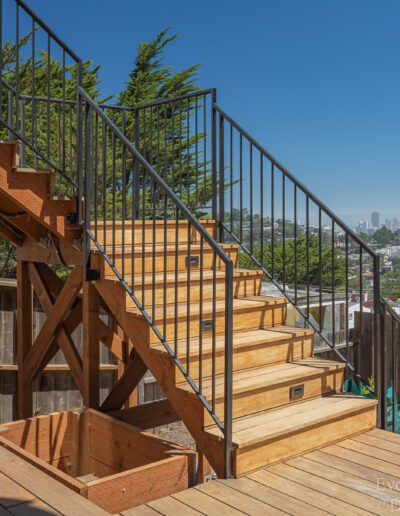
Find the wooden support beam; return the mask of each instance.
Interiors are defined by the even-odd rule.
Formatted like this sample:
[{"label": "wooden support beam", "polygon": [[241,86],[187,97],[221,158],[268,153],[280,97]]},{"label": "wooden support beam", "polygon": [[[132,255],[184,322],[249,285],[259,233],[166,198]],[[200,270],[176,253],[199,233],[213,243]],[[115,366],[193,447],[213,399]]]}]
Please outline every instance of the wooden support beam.
[{"label": "wooden support beam", "polygon": [[138,353],[133,349],[131,353],[131,358],[124,372],[115,385],[103,403],[100,408],[101,411],[106,412],[121,409],[121,408],[132,392],[136,387],[148,369]]},{"label": "wooden support beam", "polygon": [[22,245],[24,240],[24,236],[18,232],[16,231],[0,216],[0,235],[11,242],[12,244],[16,246],[20,246]]},{"label": "wooden support beam", "polygon": [[[82,360],[77,350],[69,332],[67,331],[65,323],[62,323],[55,337],[55,339],[63,353],[69,367],[74,380],[77,387],[82,394],[83,384],[82,374],[83,376]],[[34,263],[29,263],[28,267],[30,280],[41,305],[46,314],[49,314],[54,304],[51,295],[41,277],[37,267]]]},{"label": "wooden support beam", "polygon": [[88,281],[83,281],[83,298],[82,302],[83,310],[83,369],[84,373],[83,402],[85,406],[97,409],[99,405],[100,373],[99,368],[100,357],[99,346],[99,311],[100,303],[99,296],[96,289],[92,283]]},{"label": "wooden support beam", "polygon": [[67,315],[78,294],[82,284],[82,267],[75,267],[66,281],[64,287],[55,303],[47,314],[47,318],[38,334],[34,344],[29,351],[24,359],[25,377],[25,382],[30,382],[36,377],[45,366],[48,355],[48,351],[52,344],[59,327],[60,327]]},{"label": "wooden support beam", "polygon": [[19,418],[27,418],[32,417],[33,406],[32,382],[27,380],[25,365],[25,360],[32,348],[32,312],[33,308],[32,297],[32,289],[29,279],[27,262],[17,261],[17,341],[18,363],[18,410]]},{"label": "wooden support beam", "polygon": [[163,400],[147,403],[124,409],[114,411],[107,413],[112,417],[133,425],[143,430],[145,430],[159,426],[173,423],[180,420],[168,399],[163,399]]},{"label": "wooden support beam", "polygon": [[[127,357],[124,353],[124,346],[121,338],[99,318],[99,336],[100,340],[115,356],[118,360],[127,361]],[[52,269],[45,264],[41,263],[36,265],[38,266],[40,272],[52,294],[55,299],[58,297],[63,287],[64,283],[55,273]],[[77,303],[74,307],[65,323],[68,331],[71,334],[82,320],[82,300],[78,298]],[[99,303],[107,309],[102,301]],[[75,311],[75,316],[72,315]]]}]

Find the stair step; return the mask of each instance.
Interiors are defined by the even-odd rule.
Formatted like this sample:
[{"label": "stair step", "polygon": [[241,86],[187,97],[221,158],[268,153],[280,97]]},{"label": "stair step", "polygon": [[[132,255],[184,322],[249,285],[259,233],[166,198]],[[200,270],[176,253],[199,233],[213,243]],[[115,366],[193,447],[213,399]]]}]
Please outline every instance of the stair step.
[{"label": "stair step", "polygon": [[[200,302],[190,303],[179,303],[175,311],[175,305],[166,305],[164,315],[164,306],[156,306],[154,312],[154,321],[166,340],[171,341],[188,337],[188,318],[190,319],[189,332],[189,337],[196,337],[202,332],[204,336],[212,335],[212,326],[215,322],[215,332],[219,334],[225,332],[225,318],[226,302],[224,298],[215,301],[215,312],[213,301],[205,300],[200,307]],[[287,302],[286,298],[267,296],[256,296],[249,298],[238,298],[233,300],[233,330],[235,331],[281,325],[285,320]],[[156,335],[151,331],[150,343],[158,342]],[[139,314],[139,310],[134,307],[127,309],[131,313]],[[146,309],[152,316],[152,307]],[[177,321],[177,327],[175,330],[175,321]]]},{"label": "stair step", "polygon": [[[347,394],[333,394],[258,413],[253,415],[233,420],[233,441],[236,448],[235,453],[235,469],[236,475],[241,475],[258,468],[320,447],[376,426],[376,400]],[[212,435],[221,435],[220,431],[215,425],[206,429]]]},{"label": "stair step", "polygon": [[[342,388],[344,363],[335,361],[323,360],[312,357],[293,361],[236,371],[233,375],[233,417],[239,417],[291,403],[296,403],[302,400],[338,391]],[[211,403],[214,388],[214,400],[218,416],[223,420],[223,413],[225,387],[224,383],[225,379],[224,375],[218,375],[213,386],[212,377],[204,378],[202,384],[202,393]],[[295,386],[303,386],[304,393],[300,396],[291,399],[290,389]],[[184,390],[191,391],[190,387],[186,381],[178,386]]]},{"label": "stair step", "polygon": [[[178,303],[186,302],[189,296],[191,301],[199,301],[200,297],[204,300],[212,299],[215,294],[217,299],[225,299],[225,286],[226,276],[224,271],[220,269],[215,271],[215,289],[214,286],[214,271],[207,269],[202,271],[189,269],[185,271],[165,273],[159,273],[134,276],[135,293],[137,298],[142,302],[142,288],[144,284],[144,298],[152,304],[159,305],[164,304],[164,298],[168,304],[173,304],[176,296]],[[233,278],[233,288],[234,296],[241,296],[256,295],[260,293],[261,283],[263,276],[262,271],[254,270],[234,269]],[[135,306],[132,300],[128,295],[127,300],[127,306]],[[130,285],[132,282],[132,276],[127,276],[126,280]]]},{"label": "stair step", "polygon": [[[313,352],[313,330],[297,328],[282,325],[268,328],[240,331],[233,333],[233,370],[239,370],[310,357]],[[225,334],[215,336],[215,344],[211,336],[203,336],[201,342],[201,352],[202,358],[201,371],[202,379],[212,375],[214,365],[216,375],[223,374],[225,369]],[[200,341],[198,336],[190,339],[189,343],[190,357],[189,369],[191,378],[197,380],[200,374]],[[187,339],[177,341],[177,354],[183,365],[187,368]],[[165,353],[165,347],[160,343],[152,344],[152,348]],[[213,365],[213,348],[215,352],[215,360]]]},{"label": "stair step", "polygon": [[[174,243],[178,233],[178,241],[189,242],[189,224],[187,220],[179,220],[177,225],[176,220],[135,220],[133,224],[132,220],[121,221],[107,221],[105,225],[102,220],[97,222],[97,239],[101,246],[105,242],[109,245],[113,244],[115,239],[115,244],[119,245],[124,241],[126,245],[131,245],[133,241],[138,245],[144,243],[151,244],[154,240],[157,244],[170,243]],[[216,234],[216,222],[212,220],[200,220],[199,222],[206,231],[215,239]],[[190,242],[200,242],[200,233],[190,224]],[[91,227],[93,233],[95,233],[96,226],[93,223]]]},{"label": "stair step", "polygon": [[[121,273],[124,267],[125,276],[131,279],[132,269],[132,260],[134,263],[134,274],[138,277],[144,273],[146,275],[152,273],[153,269],[157,272],[171,272],[176,270],[181,271],[187,270],[187,265],[186,260],[189,253],[187,242],[176,245],[147,245],[143,246],[139,245],[116,246],[114,251],[113,246],[107,246],[105,249],[107,255],[114,262],[115,266]],[[219,258],[215,259],[215,253],[208,245],[204,244],[202,251],[203,258],[202,263],[204,270],[213,268],[214,262],[217,269],[223,266]],[[220,244],[220,246],[231,259],[235,268],[237,266],[239,245],[235,244]],[[198,256],[200,261],[201,248],[200,244],[192,244],[190,247],[190,257]],[[115,277],[113,272],[109,265],[105,263],[104,272],[105,276],[110,277]],[[93,249],[92,252],[93,256],[101,255],[100,251]],[[192,266],[191,270],[196,270]]]}]

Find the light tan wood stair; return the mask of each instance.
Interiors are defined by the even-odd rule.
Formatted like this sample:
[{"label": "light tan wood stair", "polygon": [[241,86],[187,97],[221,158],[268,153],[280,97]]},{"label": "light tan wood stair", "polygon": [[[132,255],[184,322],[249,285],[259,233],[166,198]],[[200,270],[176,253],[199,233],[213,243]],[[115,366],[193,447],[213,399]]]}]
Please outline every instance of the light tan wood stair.
[{"label": "light tan wood stair", "polygon": [[[257,468],[324,445],[375,426],[376,422],[376,401],[341,393],[345,367],[342,362],[323,360],[313,354],[313,330],[286,326],[287,302],[283,296],[261,296],[262,272],[239,269],[238,264],[239,247],[235,244],[220,244],[234,262],[233,293],[233,453],[234,473],[238,476]],[[98,230],[117,271],[124,270],[127,283],[133,286],[134,294],[158,327],[195,383],[201,378],[202,393],[207,400],[214,396],[216,415],[224,421],[225,300],[224,272],[220,262],[214,277],[218,288],[216,298],[213,303],[213,255],[208,245],[200,245],[198,235],[191,231],[185,221],[160,230],[152,221],[127,222],[119,226],[116,233],[106,226]],[[205,454],[218,475],[223,476],[223,435],[157,337],[132,299],[121,286],[112,269],[98,250],[92,249],[92,267],[100,269],[100,280],[95,284],[102,297],[136,347],[141,357],[160,385],[177,413],[192,434],[200,450]],[[209,319],[214,310],[216,339],[202,330],[202,321]],[[190,238],[190,257],[198,257],[197,267],[191,268],[189,280],[187,268],[188,238]],[[202,225],[215,237],[217,223],[203,220]],[[135,245],[123,248],[122,239]],[[190,336],[187,331],[190,318]]]}]

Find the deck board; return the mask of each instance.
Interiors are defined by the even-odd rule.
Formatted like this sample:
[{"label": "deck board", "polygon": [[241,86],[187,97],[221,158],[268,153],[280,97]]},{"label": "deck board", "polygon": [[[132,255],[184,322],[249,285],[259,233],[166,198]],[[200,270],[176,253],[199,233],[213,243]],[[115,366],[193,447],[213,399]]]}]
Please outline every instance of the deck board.
[{"label": "deck board", "polygon": [[[324,514],[349,515],[392,514],[400,511],[400,436],[375,429],[356,436],[288,460],[260,469],[241,478],[233,480],[216,480],[160,500],[153,506],[159,514],[170,515],[164,502],[172,498],[184,501],[193,509],[206,515],[246,513],[250,515],[275,514],[310,515]],[[129,510],[129,516],[146,515],[145,508],[151,508],[152,504]]]},{"label": "deck board", "polygon": [[[308,516],[325,514],[348,515],[392,514],[400,511],[400,436],[375,429],[297,457],[258,470],[238,479],[230,480],[215,480],[123,512],[123,516],[162,516],[231,515],[279,515],[287,514]],[[58,515],[106,514],[105,512],[5,449],[0,447],[0,516]]]}]

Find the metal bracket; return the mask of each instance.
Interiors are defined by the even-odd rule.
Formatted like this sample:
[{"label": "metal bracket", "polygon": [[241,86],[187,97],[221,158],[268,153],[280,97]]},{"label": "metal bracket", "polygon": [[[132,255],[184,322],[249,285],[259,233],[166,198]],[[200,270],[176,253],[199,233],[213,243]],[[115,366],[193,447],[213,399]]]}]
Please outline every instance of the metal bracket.
[{"label": "metal bracket", "polygon": [[74,225],[78,223],[78,214],[74,212],[69,212],[66,214],[66,218],[67,224],[72,225]]},{"label": "metal bracket", "polygon": [[97,269],[86,269],[85,277],[85,281],[96,281],[100,279],[100,271]]}]

